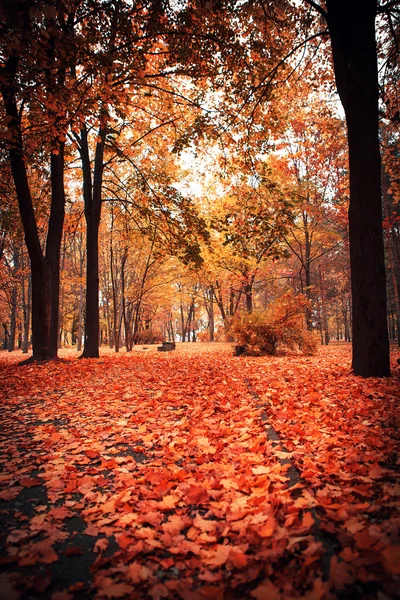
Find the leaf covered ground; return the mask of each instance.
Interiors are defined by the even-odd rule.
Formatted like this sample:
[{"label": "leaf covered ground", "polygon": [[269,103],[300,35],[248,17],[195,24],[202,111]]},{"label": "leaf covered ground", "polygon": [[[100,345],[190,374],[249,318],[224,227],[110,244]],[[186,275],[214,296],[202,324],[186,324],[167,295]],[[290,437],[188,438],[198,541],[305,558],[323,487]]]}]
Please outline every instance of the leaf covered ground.
[{"label": "leaf covered ground", "polygon": [[132,599],[253,599],[260,600],[389,599],[398,597],[400,579],[399,498],[400,492],[398,447],[400,382],[395,349],[392,378],[363,380],[350,374],[350,346],[343,344],[321,348],[317,357],[233,357],[231,345],[180,344],[175,352],[161,353],[140,348],[129,354],[103,354],[99,360],[79,360],[69,351],[59,361],[15,367],[22,354],[0,354],[1,435],[0,515],[1,521],[0,598],[6,600],[45,598],[54,600],[127,598]]}]

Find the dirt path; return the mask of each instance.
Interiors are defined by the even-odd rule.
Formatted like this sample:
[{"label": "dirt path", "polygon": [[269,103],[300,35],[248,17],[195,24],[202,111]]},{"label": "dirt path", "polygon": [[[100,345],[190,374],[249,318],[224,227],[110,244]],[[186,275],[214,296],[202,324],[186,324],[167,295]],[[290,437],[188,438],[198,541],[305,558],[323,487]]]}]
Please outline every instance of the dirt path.
[{"label": "dirt path", "polygon": [[0,598],[64,600],[86,598],[266,599],[395,598],[399,582],[398,496],[399,485],[396,443],[399,379],[365,381],[350,376],[348,347],[322,349],[318,357],[233,358],[230,345],[184,344],[171,353],[157,353],[153,347],[118,356],[105,353],[100,360],[77,361],[69,351],[60,362],[18,368],[3,361],[0,378],[2,436],[0,444],[0,517],[4,523],[0,564]]}]

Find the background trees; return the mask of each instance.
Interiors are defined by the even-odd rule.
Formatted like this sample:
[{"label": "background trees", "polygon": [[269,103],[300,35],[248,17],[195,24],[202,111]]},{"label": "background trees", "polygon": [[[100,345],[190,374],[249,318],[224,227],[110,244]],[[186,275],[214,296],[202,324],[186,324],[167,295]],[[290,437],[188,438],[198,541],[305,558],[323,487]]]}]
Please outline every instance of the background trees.
[{"label": "background trees", "polygon": [[[398,3],[381,6],[370,0],[367,8],[358,0],[348,3],[235,2],[201,3],[193,1],[174,6],[149,0],[144,3],[43,0],[33,8],[23,1],[7,6],[0,18],[3,34],[0,82],[6,119],[3,134],[2,169],[15,184],[2,187],[2,270],[5,274],[2,309],[3,335],[11,349],[18,329],[26,350],[29,336],[30,284],[32,288],[33,357],[38,360],[55,356],[60,342],[81,346],[85,327],[83,357],[97,357],[101,340],[117,349],[167,334],[196,340],[202,328],[212,340],[238,310],[262,309],[288,289],[308,295],[307,328],[318,328],[325,344],[333,337],[354,340],[353,369],[360,375],[388,375],[387,317],[378,130],[378,84],[375,31],[377,13],[390,20],[377,20],[379,47],[384,67],[381,137],[384,168],[382,182],[390,317],[399,330],[398,175],[398,51]],[[26,253],[17,234],[14,238],[7,227],[8,214],[16,196],[31,264],[31,285],[26,274]],[[334,75],[345,111],[350,152],[350,187],[348,177],[344,118],[334,98]],[[346,212],[349,199],[350,228],[348,233]],[[62,268],[61,299],[59,304],[60,264]],[[350,281],[348,265],[349,247],[352,265]],[[67,213],[63,240],[64,205]]]}]

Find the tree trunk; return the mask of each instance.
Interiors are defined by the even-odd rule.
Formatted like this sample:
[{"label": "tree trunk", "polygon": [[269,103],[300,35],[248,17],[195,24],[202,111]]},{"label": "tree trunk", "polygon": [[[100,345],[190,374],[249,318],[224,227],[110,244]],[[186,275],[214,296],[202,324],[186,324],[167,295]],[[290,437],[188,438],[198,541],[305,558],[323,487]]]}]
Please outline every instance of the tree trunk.
[{"label": "tree trunk", "polygon": [[180,303],[180,310],[181,330],[181,341],[184,342],[185,342],[186,333],[185,324],[185,319],[183,309],[182,300]]},{"label": "tree trunk", "polygon": [[126,263],[128,256],[128,248],[126,248],[124,254],[121,264],[121,283],[122,305],[122,311],[124,327],[125,342],[126,352],[130,351],[132,347],[131,344],[131,336],[130,323],[127,316],[126,300],[125,281],[126,276],[125,271]]},{"label": "tree trunk", "polygon": [[388,220],[388,228],[386,234],[388,257],[388,266],[390,270],[393,293],[394,304],[398,346],[400,347],[400,298],[398,282],[396,276],[399,271],[399,266],[397,263],[397,256],[395,250],[394,240],[391,229],[390,221],[391,213],[390,215],[388,192],[390,181],[386,173],[383,174],[382,181],[382,193],[385,218]]},{"label": "tree trunk", "polygon": [[20,266],[19,250],[14,240],[13,245],[13,265],[12,269],[13,281],[11,292],[11,303],[10,326],[10,335],[8,345],[8,351],[13,352],[15,348],[16,329],[17,317],[17,304],[18,298],[17,281],[18,273]]},{"label": "tree trunk", "polygon": [[83,325],[82,327],[83,321],[83,287],[80,282],[78,293],[78,317],[77,340],[77,350],[79,353],[82,349]]},{"label": "tree trunk", "polygon": [[113,338],[115,346],[115,352],[119,351],[118,336],[117,332],[118,314],[118,306],[117,308],[118,301],[116,283],[114,269],[114,263],[113,240],[113,234],[112,236],[113,228],[113,212],[112,214],[112,218],[110,240],[110,265],[111,285],[112,289],[113,309]]},{"label": "tree trunk", "polygon": [[25,282],[23,282],[22,289],[23,315],[23,331],[22,350],[23,354],[27,354],[29,349],[29,332],[30,328],[31,306],[31,279],[32,278],[28,277],[27,294],[25,291]]},{"label": "tree trunk", "polygon": [[328,321],[327,312],[325,290],[325,285],[324,278],[321,266],[319,266],[320,293],[321,295],[321,332],[323,333],[324,341],[325,345],[328,345],[330,341]]},{"label": "tree trunk", "polygon": [[59,261],[64,212],[63,165],[63,143],[58,144],[58,155],[52,154],[51,163],[51,183],[52,189],[51,208],[46,246],[46,256],[43,255],[31,196],[23,150],[21,127],[21,115],[18,109],[16,100],[15,81],[18,61],[16,57],[10,57],[6,62],[1,83],[1,90],[7,117],[7,125],[9,133],[9,156],[25,238],[31,265],[32,295],[32,317],[33,361],[40,361],[57,357],[59,282]]},{"label": "tree trunk", "polygon": [[209,324],[208,326],[209,330],[209,341],[214,343],[214,292],[212,284],[208,292],[209,306],[208,310]]},{"label": "tree trunk", "polygon": [[[305,240],[305,247],[304,251],[305,253],[303,266],[305,275],[305,285],[302,284],[302,294],[304,292],[307,298],[310,302],[310,306],[306,308],[305,315],[307,328],[310,332],[313,328],[312,311],[312,299],[311,276],[311,243],[307,212],[304,209],[302,215]],[[321,323],[321,332],[322,330],[322,321]],[[309,196],[307,200],[309,203]]]},{"label": "tree trunk", "polygon": [[252,314],[253,310],[253,294],[252,285],[253,284],[249,283],[244,286],[244,290],[246,302],[246,310],[248,314]]},{"label": "tree trunk", "polygon": [[8,345],[9,334],[8,330],[7,325],[6,323],[2,323],[4,336],[3,349],[7,351]]},{"label": "tree trunk", "polygon": [[99,235],[99,230],[101,214],[101,204],[102,184],[104,165],[103,161],[106,131],[104,126],[100,124],[96,146],[94,166],[93,184],[92,185],[91,167],[88,142],[88,136],[86,126],[82,127],[79,148],[82,162],[83,182],[83,190],[85,209],[86,231],[86,251],[87,255],[86,274],[85,332],[84,349],[81,358],[99,358],[99,352]]},{"label": "tree trunk", "polygon": [[99,358],[99,281],[98,268],[99,264],[98,259],[98,227],[96,221],[96,216],[92,208],[86,212],[87,232],[87,245],[86,243],[87,255],[86,290],[85,317],[85,327],[84,348],[82,358]]},{"label": "tree trunk", "polygon": [[17,297],[17,289],[16,285],[13,285],[11,293],[11,302],[10,325],[10,336],[8,342],[8,351],[12,353],[15,349],[16,325],[16,319]]},{"label": "tree trunk", "polygon": [[377,58],[375,34],[376,0],[327,0],[327,17],[331,40],[334,66],[337,88],[345,111],[348,132],[350,179],[349,229],[352,295],[353,355],[352,366],[354,374],[366,377],[382,377],[390,375],[389,345],[386,310],[386,289],[382,221],[381,190],[381,165],[378,132],[378,87]]},{"label": "tree trunk", "polygon": [[212,287],[212,288],[215,300],[220,311],[223,322],[226,323],[227,317],[224,305],[222,293],[220,285],[218,279]]}]

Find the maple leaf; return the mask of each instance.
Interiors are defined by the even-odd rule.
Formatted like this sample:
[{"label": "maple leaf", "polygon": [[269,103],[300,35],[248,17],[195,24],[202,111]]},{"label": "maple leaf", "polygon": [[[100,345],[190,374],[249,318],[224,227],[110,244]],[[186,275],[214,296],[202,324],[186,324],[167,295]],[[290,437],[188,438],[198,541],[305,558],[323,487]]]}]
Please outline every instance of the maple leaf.
[{"label": "maple leaf", "polygon": [[168,598],[170,595],[168,588],[163,584],[161,583],[157,583],[150,588],[149,591],[150,596],[155,600],[159,600],[162,598]]},{"label": "maple leaf", "polygon": [[224,596],[224,590],[222,587],[212,586],[203,586],[199,588],[196,591],[200,593],[202,598],[207,598],[217,600],[222,600]]},{"label": "maple leaf", "polygon": [[172,515],[168,520],[167,522],[162,524],[162,527],[164,531],[171,534],[172,535],[176,535],[185,527],[185,523],[184,519],[183,519],[177,515]]},{"label": "maple leaf", "polygon": [[16,488],[13,490],[4,490],[0,492],[0,499],[2,500],[9,501],[15,499],[19,492],[19,489],[21,488]]},{"label": "maple leaf", "polygon": [[341,590],[354,581],[354,576],[353,572],[351,568],[348,564],[344,562],[340,562],[334,555],[331,560],[330,567],[330,580],[336,590]]},{"label": "maple leaf", "polygon": [[384,563],[386,568],[392,573],[397,575],[400,574],[400,546],[388,546],[382,550],[382,554],[384,558]]},{"label": "maple leaf", "polygon": [[128,579],[136,584],[141,581],[145,581],[151,577],[152,573],[151,569],[143,565],[138,562],[132,562],[128,567]]},{"label": "maple leaf", "polygon": [[162,502],[162,506],[166,509],[170,509],[175,508],[176,503],[179,499],[179,497],[175,495],[167,495],[163,497]]},{"label": "maple leaf", "polygon": [[220,566],[226,563],[228,559],[230,554],[231,548],[230,546],[218,544],[210,550],[205,551],[201,553],[203,562],[209,566]]},{"label": "maple leaf", "polygon": [[123,533],[118,535],[117,534],[116,538],[118,545],[123,549],[127,548],[135,542],[135,538],[125,534]]},{"label": "maple leaf", "polygon": [[274,517],[268,517],[268,519],[267,523],[263,524],[257,531],[257,532],[260,536],[264,538],[271,537],[273,534],[277,525],[275,520]]},{"label": "maple leaf", "polygon": [[232,547],[229,555],[229,559],[233,566],[239,569],[246,567],[248,560],[248,556],[243,552],[237,549],[233,548]]},{"label": "maple leaf", "polygon": [[113,583],[102,588],[98,588],[100,593],[107,598],[123,598],[128,596],[128,595],[133,593],[134,589],[131,585],[123,583]]},{"label": "maple leaf", "polygon": [[106,538],[100,538],[102,539],[98,539],[95,543],[93,549],[94,552],[99,553],[104,551],[107,550],[107,549],[109,545],[109,540]]},{"label": "maple leaf", "polygon": [[270,468],[269,468],[266,466],[260,465],[260,466],[252,468],[252,472],[256,475],[260,475],[267,474],[270,472]]},{"label": "maple leaf", "polygon": [[260,584],[257,588],[250,593],[251,596],[257,600],[281,600],[282,598],[281,593],[280,595],[279,590],[270,580],[266,580]]},{"label": "maple leaf", "polygon": [[186,492],[186,499],[189,504],[201,504],[208,500],[208,494],[206,490],[202,486],[192,485]]},{"label": "maple leaf", "polygon": [[38,478],[23,478],[20,480],[20,484],[24,487],[28,488],[35,487],[39,486],[43,484],[43,480],[42,480]]},{"label": "maple leaf", "polygon": [[86,456],[89,458],[94,459],[99,457],[99,452],[97,451],[88,449],[84,451]]}]

